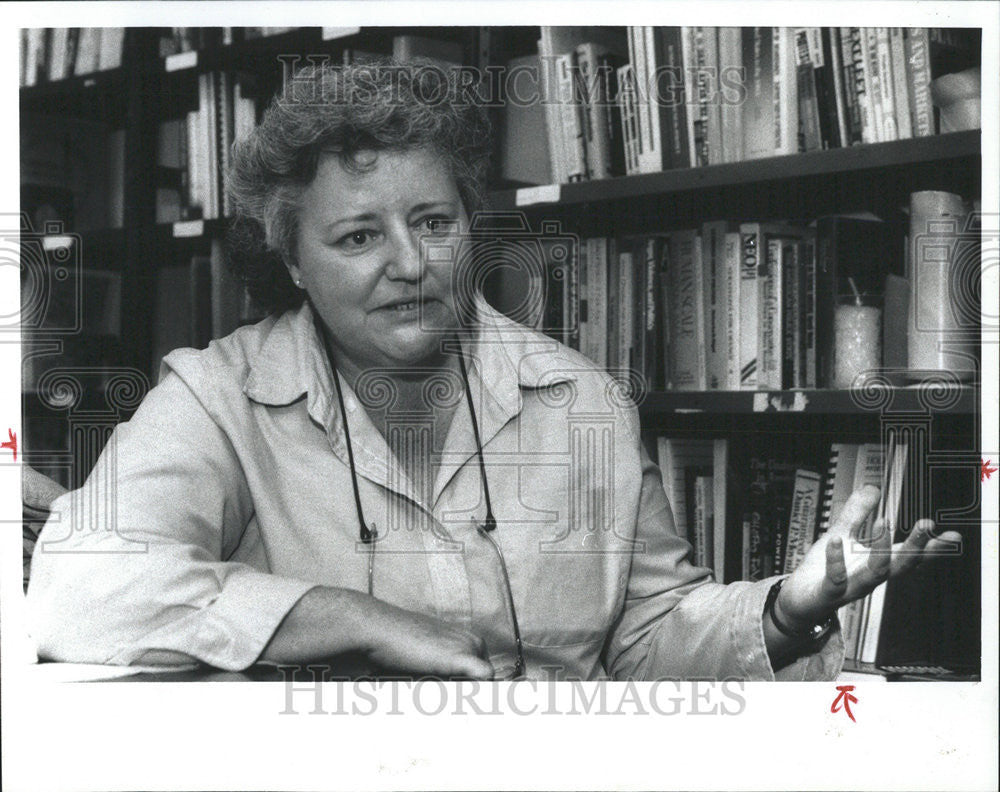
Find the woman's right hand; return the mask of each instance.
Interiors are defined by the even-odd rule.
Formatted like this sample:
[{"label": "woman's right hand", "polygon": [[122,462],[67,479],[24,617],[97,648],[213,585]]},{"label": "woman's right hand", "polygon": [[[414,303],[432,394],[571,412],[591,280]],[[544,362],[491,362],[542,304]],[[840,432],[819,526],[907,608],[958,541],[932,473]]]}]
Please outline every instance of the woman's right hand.
[{"label": "woman's right hand", "polygon": [[385,673],[418,677],[461,678],[489,680],[493,678],[494,670],[488,659],[485,642],[474,634],[437,618],[403,609],[353,590],[318,586],[307,592],[289,612],[261,655],[260,661],[279,664],[311,662],[350,652],[360,653]]},{"label": "woman's right hand", "polygon": [[372,662],[384,669],[409,675],[445,678],[492,679],[495,671],[489,661],[486,645],[481,637],[434,617],[406,610],[378,600],[372,600],[371,617],[364,635],[365,645],[362,649]]}]

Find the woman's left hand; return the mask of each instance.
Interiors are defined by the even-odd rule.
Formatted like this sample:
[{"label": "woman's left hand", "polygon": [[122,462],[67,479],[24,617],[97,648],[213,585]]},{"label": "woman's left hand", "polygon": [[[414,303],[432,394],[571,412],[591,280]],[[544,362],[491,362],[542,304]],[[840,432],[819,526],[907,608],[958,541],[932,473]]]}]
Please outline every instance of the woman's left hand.
[{"label": "woman's left hand", "polygon": [[939,537],[933,537],[935,523],[926,518],[916,523],[904,542],[893,545],[891,534],[881,519],[874,523],[870,541],[858,542],[858,534],[878,505],[881,493],[877,487],[867,486],[854,492],[847,502],[837,523],[814,543],[797,569],[784,583],[775,605],[778,617],[789,626],[805,629],[826,619],[839,607],[865,596],[888,578],[903,574],[948,545],[961,540],[959,533],[946,532]]}]

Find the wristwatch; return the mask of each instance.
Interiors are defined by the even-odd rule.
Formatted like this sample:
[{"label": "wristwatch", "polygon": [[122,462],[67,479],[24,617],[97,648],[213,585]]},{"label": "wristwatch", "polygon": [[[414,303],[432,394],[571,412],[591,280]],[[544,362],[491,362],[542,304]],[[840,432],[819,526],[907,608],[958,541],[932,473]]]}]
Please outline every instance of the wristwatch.
[{"label": "wristwatch", "polygon": [[796,630],[783,623],[777,615],[775,605],[782,586],[786,578],[781,578],[773,585],[768,594],[765,604],[765,611],[770,617],[776,629],[785,636],[799,640],[809,640],[815,642],[825,637],[833,628],[836,614],[832,614],[823,621],[813,625],[805,630]]}]

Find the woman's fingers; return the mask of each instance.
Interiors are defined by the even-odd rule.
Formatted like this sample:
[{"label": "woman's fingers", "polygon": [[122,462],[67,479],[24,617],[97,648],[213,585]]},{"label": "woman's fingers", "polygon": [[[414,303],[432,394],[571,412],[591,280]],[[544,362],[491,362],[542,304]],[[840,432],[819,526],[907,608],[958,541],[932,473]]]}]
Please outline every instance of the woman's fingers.
[{"label": "woman's fingers", "polygon": [[845,504],[837,523],[831,527],[830,533],[835,536],[846,537],[856,537],[861,528],[866,524],[869,517],[877,506],[880,498],[880,491],[878,487],[868,485],[854,491]]},{"label": "woman's fingers", "polygon": [[872,531],[872,538],[869,548],[867,563],[868,568],[875,578],[876,582],[883,582],[888,576],[890,571],[892,559],[892,536],[885,519],[879,519],[874,523]]},{"label": "woman's fingers", "polygon": [[961,542],[962,537],[959,533],[952,531],[945,532],[939,537],[934,536],[935,526],[934,520],[922,519],[916,523],[904,542],[896,546],[893,554],[891,574],[895,575],[904,573],[936,555],[954,548],[956,544]]},{"label": "woman's fingers", "polygon": [[835,605],[841,600],[846,592],[848,583],[848,576],[844,554],[843,540],[839,537],[833,537],[827,544],[825,553],[826,570],[822,586],[823,597],[829,602]]}]

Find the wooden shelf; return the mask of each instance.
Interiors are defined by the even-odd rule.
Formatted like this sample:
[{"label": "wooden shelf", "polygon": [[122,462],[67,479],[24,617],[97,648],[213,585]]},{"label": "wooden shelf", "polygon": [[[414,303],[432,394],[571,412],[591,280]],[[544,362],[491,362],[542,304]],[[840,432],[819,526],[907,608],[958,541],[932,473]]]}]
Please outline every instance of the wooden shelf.
[{"label": "wooden shelf", "polygon": [[709,391],[705,392],[659,391],[648,393],[639,405],[640,415],[645,418],[684,414],[776,414],[782,413],[822,415],[837,414],[871,415],[877,417],[888,411],[895,413],[941,413],[970,414],[978,409],[978,390],[970,385],[925,392],[919,387],[897,387],[884,389],[884,403],[874,392],[868,402],[858,399],[848,390],[823,389],[779,391]]},{"label": "wooden shelf", "polygon": [[[700,167],[558,185],[547,191],[562,205],[583,204],[690,192],[702,189],[790,180],[815,176],[826,176],[840,173],[857,175],[869,170],[979,158],[981,146],[981,130],[974,130],[918,138]],[[554,204],[551,199],[518,208],[518,190],[504,190],[492,193],[491,204],[497,210],[526,209]]]}]

